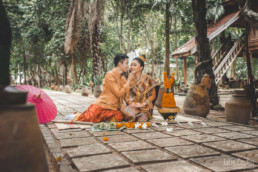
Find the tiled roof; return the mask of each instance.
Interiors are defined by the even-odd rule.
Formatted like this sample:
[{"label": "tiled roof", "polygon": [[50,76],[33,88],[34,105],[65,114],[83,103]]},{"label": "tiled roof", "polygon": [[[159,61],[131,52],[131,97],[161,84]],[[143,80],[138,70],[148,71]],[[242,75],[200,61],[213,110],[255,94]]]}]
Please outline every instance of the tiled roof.
[{"label": "tiled roof", "polygon": [[[207,34],[210,41],[211,40],[214,38],[228,27],[232,24],[238,19],[239,19],[239,10],[238,12],[232,13],[226,16],[220,20],[216,23],[209,26],[207,30]],[[195,37],[193,37],[193,38],[183,45],[173,52],[172,55],[173,58],[182,57],[188,56],[195,53],[196,51]]]}]

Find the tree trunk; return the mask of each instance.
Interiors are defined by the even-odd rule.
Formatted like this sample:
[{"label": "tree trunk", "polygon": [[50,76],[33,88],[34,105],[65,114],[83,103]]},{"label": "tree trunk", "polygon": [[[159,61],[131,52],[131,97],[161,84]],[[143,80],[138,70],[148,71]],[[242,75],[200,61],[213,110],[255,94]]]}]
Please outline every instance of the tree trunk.
[{"label": "tree trunk", "polygon": [[68,68],[67,64],[64,64],[65,69],[64,74],[64,85],[67,85],[67,76]]},{"label": "tree trunk", "polygon": [[256,104],[256,99],[255,88],[253,80],[254,79],[252,74],[251,67],[249,51],[248,42],[249,26],[248,22],[246,22],[246,43],[245,41],[246,47],[245,46],[246,50],[247,65],[248,73],[248,77],[249,79],[248,84],[248,88],[247,92],[249,98],[250,96],[250,100],[252,107],[252,113],[253,117],[257,116],[258,114],[257,115]]},{"label": "tree trunk", "polygon": [[102,61],[101,63],[100,48],[100,21],[101,17],[100,0],[96,0],[96,4],[97,14],[97,19],[95,20],[93,33],[92,40],[93,41],[92,44],[92,78],[94,81],[94,77],[101,74],[101,67]]},{"label": "tree trunk", "polygon": [[170,2],[171,1],[167,0],[166,5],[166,26],[165,30],[166,44],[165,62],[164,71],[167,72],[168,77],[170,75],[170,71],[169,54],[170,53],[169,46],[169,34],[170,28],[169,26],[170,14],[169,10],[170,6]]},{"label": "tree trunk", "polygon": [[120,49],[124,54],[125,52],[125,51],[123,47],[123,23],[125,8],[124,0],[120,0],[120,8],[121,12],[120,23],[119,38],[120,44]]},{"label": "tree trunk", "polygon": [[19,79],[19,83],[22,84],[21,81],[22,76],[20,70],[20,65],[18,63],[18,67]]},{"label": "tree trunk", "polygon": [[131,18],[131,14],[130,7],[131,9],[130,1],[127,3],[129,3],[127,7],[127,14],[129,22],[128,23],[127,41],[127,48],[126,53],[129,53],[131,50],[131,42],[130,38],[131,28],[132,19]]},{"label": "tree trunk", "polygon": [[154,77],[154,69],[155,65],[154,60],[154,56],[155,52],[153,51],[155,51],[154,44],[153,40],[149,40],[151,48],[150,57],[152,64],[151,62],[152,67],[151,65],[152,69],[151,76]]},{"label": "tree trunk", "polygon": [[74,84],[76,84],[77,86],[78,82],[77,73],[76,65],[76,61],[74,53],[70,54],[72,55],[72,64],[73,74]]},{"label": "tree trunk", "polygon": [[206,10],[206,1],[204,0],[192,0],[192,5],[194,16],[194,20],[196,31],[196,36],[195,38],[197,47],[198,59],[198,64],[196,65],[195,72],[195,84],[199,84],[204,74],[206,73],[210,76],[211,82],[211,87],[209,91],[210,102],[213,106],[219,104],[219,101],[217,93],[217,87],[215,82],[215,78],[212,67],[212,61],[211,57],[209,41],[207,37],[207,31]]},{"label": "tree trunk", "polygon": [[258,15],[257,11],[253,11],[258,9],[253,9],[251,8],[257,7],[257,0],[246,0],[244,5],[243,6],[242,8],[240,5],[240,11],[243,16],[244,16],[245,20],[249,22],[253,27],[258,28]]},{"label": "tree trunk", "polygon": [[5,86],[10,85],[10,73],[9,69],[10,59],[11,37],[11,30],[10,25],[6,12],[2,3],[2,1],[0,1],[0,27],[1,25],[0,32],[0,74],[0,93],[4,88]]},{"label": "tree trunk", "polygon": [[83,80],[86,81],[86,77],[88,73],[88,58],[86,58],[85,63],[85,69],[84,73]]},{"label": "tree trunk", "polygon": [[27,59],[24,45],[22,41],[22,39],[20,36],[20,44],[22,47],[23,62],[23,70],[24,80],[24,84],[26,84],[26,75],[27,75],[26,73],[27,69],[26,71],[27,67],[27,64],[26,59]]},{"label": "tree trunk", "polygon": [[[175,40],[175,50],[177,50],[177,43],[178,45],[177,36],[177,26],[176,28],[177,24],[177,20],[176,16],[174,16],[175,20],[174,26]],[[178,80],[179,79],[178,70],[178,58],[176,58],[176,79]]]}]

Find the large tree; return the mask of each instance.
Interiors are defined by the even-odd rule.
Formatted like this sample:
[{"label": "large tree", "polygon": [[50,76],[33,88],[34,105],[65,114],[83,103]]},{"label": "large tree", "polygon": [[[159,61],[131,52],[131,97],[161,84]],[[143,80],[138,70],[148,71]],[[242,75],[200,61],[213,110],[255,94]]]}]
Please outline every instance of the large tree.
[{"label": "large tree", "polygon": [[103,16],[104,10],[104,5],[105,1],[103,0],[94,0],[94,2],[92,5],[92,17],[93,15],[92,23],[93,27],[92,40],[92,76],[93,78],[101,75],[101,68],[102,62],[100,44],[100,31],[101,21]]},{"label": "large tree", "polygon": [[207,37],[207,31],[206,10],[206,1],[204,0],[192,0],[192,5],[194,16],[194,20],[196,31],[196,37],[195,37],[197,48],[198,57],[197,58],[198,64],[196,65],[195,72],[195,84],[199,84],[204,74],[206,73],[210,76],[211,80],[211,87],[209,90],[210,102],[213,106],[219,104],[219,101],[217,93],[217,87],[215,82],[215,78],[212,67],[211,53],[210,50],[209,40]]},{"label": "large tree", "polygon": [[76,61],[74,52],[77,45],[77,43],[79,40],[80,34],[79,36],[80,26],[80,20],[82,15],[83,7],[83,2],[82,4],[81,0],[73,0],[70,6],[70,9],[67,17],[66,28],[66,37],[64,45],[66,54],[67,53],[71,53],[72,60],[73,74],[74,83],[77,84],[78,84],[77,74],[76,65]]}]

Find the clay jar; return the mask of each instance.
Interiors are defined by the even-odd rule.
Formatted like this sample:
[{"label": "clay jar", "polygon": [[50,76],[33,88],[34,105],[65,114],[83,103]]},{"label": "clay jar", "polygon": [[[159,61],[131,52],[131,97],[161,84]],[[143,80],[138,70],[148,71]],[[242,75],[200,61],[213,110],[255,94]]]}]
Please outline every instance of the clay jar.
[{"label": "clay jar", "polygon": [[249,98],[248,100],[247,97],[247,96],[244,90],[234,90],[233,94],[232,95],[225,105],[226,115],[226,120],[230,122],[242,123],[243,124],[248,124],[250,118],[250,114],[252,109]]},{"label": "clay jar", "polygon": [[89,92],[87,86],[83,86],[85,87],[82,87],[81,94],[83,96],[88,96],[89,94]]},{"label": "clay jar", "polygon": [[155,104],[158,108],[161,108],[162,98],[163,98],[163,94],[166,93],[166,89],[164,88],[160,88],[158,94]]},{"label": "clay jar", "polygon": [[97,84],[94,88],[94,96],[97,98],[101,95],[102,91],[102,86],[98,85]]},{"label": "clay jar", "polygon": [[183,106],[184,112],[187,114],[195,116],[206,117],[209,112],[210,108],[210,104],[209,97],[206,87],[202,85],[192,85],[189,90],[185,98]]}]

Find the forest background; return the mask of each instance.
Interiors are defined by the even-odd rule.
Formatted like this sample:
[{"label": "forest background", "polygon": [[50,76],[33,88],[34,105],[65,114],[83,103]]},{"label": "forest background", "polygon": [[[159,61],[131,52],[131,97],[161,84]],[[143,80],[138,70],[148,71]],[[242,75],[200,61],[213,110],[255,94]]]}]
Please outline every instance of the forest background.
[{"label": "forest background", "polygon": [[[10,70],[13,80],[17,83],[33,84],[42,87],[48,87],[53,84],[58,85],[66,85],[69,83],[77,88],[83,85],[88,85],[90,81],[94,81],[94,85],[98,85],[103,77],[105,72],[113,68],[113,58],[118,53],[123,53],[128,54],[136,51],[139,54],[146,54],[147,58],[145,73],[150,73],[154,78],[161,79],[164,69],[166,58],[169,61],[171,73],[175,71],[177,81],[183,81],[183,59],[173,59],[171,53],[179,47],[195,36],[195,31],[193,19],[193,12],[190,0],[71,0],[3,0],[6,9],[10,20],[12,31],[11,63]],[[206,4],[208,12],[206,18],[209,22],[215,22],[225,12],[222,5],[222,0],[207,0]],[[193,82],[194,74],[194,56],[187,57],[187,78],[189,83]],[[230,28],[225,31],[226,36],[229,32],[234,39],[240,36],[241,30],[234,28]],[[237,61],[237,73],[241,74],[246,73],[246,67],[240,58]],[[219,39],[214,39],[211,43],[212,48],[218,46]],[[246,77],[246,75],[240,76],[239,74],[239,79]],[[177,62],[178,70],[174,67]],[[168,42],[168,48],[166,45],[166,37]]]}]

